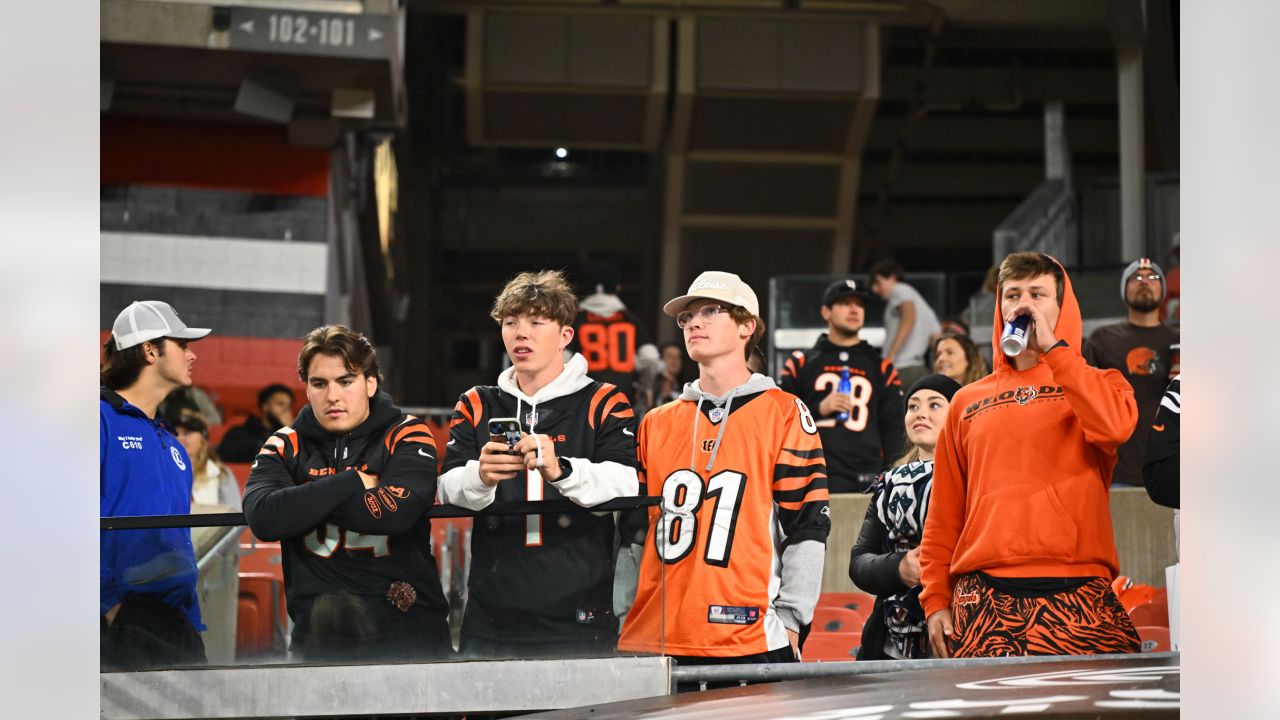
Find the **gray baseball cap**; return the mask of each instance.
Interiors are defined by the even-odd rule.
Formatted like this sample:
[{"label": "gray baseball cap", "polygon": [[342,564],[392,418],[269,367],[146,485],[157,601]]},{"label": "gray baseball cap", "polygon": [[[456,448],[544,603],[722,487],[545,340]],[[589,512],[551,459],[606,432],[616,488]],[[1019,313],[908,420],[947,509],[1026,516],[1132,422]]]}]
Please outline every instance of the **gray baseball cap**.
[{"label": "gray baseball cap", "polygon": [[112,336],[117,350],[123,350],[147,341],[165,337],[187,340],[194,340],[206,337],[212,330],[208,328],[191,328],[184,323],[169,304],[161,301],[134,301],[118,315],[113,324]]}]

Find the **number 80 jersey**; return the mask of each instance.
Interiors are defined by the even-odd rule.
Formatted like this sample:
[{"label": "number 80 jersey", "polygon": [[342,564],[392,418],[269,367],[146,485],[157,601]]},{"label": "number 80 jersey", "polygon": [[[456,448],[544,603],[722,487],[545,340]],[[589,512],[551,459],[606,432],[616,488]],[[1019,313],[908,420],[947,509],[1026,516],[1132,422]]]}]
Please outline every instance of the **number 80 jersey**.
[{"label": "number 80 jersey", "polygon": [[745,389],[764,384],[768,389],[731,398],[728,414],[705,399],[702,405],[684,398],[651,411],[642,421],[637,438],[642,484],[649,494],[663,497],[662,505],[650,508],[635,600],[625,622],[618,645],[621,651],[656,652],[685,656],[738,657],[784,648],[789,642],[777,602],[781,592],[783,552],[789,545],[809,540],[825,543],[830,528],[826,474],[821,444],[813,418],[801,401],[758,376]]}]

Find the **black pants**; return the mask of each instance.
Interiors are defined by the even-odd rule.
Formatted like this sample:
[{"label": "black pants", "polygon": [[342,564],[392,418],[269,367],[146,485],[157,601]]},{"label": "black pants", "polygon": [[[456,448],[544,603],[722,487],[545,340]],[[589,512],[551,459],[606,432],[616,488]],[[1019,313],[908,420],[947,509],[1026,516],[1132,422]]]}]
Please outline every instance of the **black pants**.
[{"label": "black pants", "polygon": [[113,622],[109,624],[103,616],[100,623],[100,662],[103,670],[133,670],[158,669],[203,664],[207,662],[203,640],[183,611],[174,608],[154,596],[130,592],[124,596]]}]

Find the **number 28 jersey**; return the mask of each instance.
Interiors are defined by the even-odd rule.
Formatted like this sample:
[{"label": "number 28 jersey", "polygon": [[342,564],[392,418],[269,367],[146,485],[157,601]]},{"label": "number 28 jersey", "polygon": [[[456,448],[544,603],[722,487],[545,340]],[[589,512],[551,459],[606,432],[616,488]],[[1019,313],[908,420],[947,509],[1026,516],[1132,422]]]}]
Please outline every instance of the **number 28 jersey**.
[{"label": "number 28 jersey", "polygon": [[[904,410],[901,382],[893,363],[882,358],[877,350],[865,342],[852,346],[836,346],[823,334],[812,349],[795,352],[786,362],[781,374],[780,387],[802,399],[816,419],[826,456],[831,490],[837,492],[860,491],[864,489],[857,476],[876,475],[902,453],[905,445]],[[850,370],[852,409],[847,420],[840,421],[834,416],[820,417],[819,407],[828,394],[837,391],[843,368]]]},{"label": "number 28 jersey", "polygon": [[788,645],[788,637],[775,603],[780,594],[782,554],[787,545],[811,539],[825,543],[830,527],[825,467],[817,429],[805,405],[767,380],[769,389],[731,398],[728,413],[706,401],[700,404],[686,398],[654,409],[642,420],[637,439],[642,488],[663,498],[662,505],[648,509],[648,521],[635,600],[625,622],[618,645],[620,650],[711,657],[737,657],[773,651]]}]

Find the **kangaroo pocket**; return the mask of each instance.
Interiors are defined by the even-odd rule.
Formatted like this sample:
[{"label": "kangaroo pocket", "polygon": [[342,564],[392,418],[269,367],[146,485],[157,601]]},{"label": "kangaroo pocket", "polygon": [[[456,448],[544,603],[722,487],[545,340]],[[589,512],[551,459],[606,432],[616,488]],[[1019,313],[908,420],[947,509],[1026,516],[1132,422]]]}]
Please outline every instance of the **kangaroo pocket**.
[{"label": "kangaroo pocket", "polygon": [[964,571],[1004,565],[1012,561],[1064,559],[1074,557],[1077,545],[1078,528],[1075,521],[1066,513],[1054,487],[1037,485],[1017,485],[979,497],[972,515],[967,518],[957,546],[961,551],[953,565],[956,569]]}]

